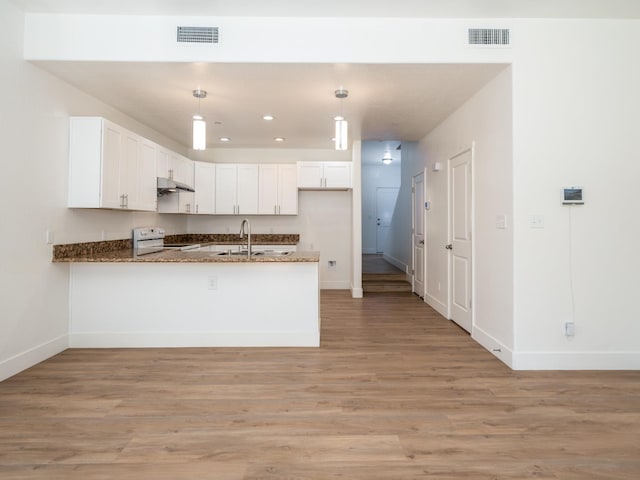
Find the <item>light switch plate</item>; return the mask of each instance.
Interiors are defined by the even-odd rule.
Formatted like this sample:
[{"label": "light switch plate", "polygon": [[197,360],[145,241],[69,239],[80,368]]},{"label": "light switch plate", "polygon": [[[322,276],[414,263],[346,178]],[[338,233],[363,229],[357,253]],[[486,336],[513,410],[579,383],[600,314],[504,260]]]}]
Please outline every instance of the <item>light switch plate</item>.
[{"label": "light switch plate", "polygon": [[507,227],[507,222],[506,215],[502,214],[498,214],[500,215],[496,215],[496,228],[499,229],[506,229]]},{"label": "light switch plate", "polygon": [[544,228],[544,216],[539,214],[534,214],[536,215],[530,215],[529,218],[529,224],[530,228],[536,228],[540,229]]}]

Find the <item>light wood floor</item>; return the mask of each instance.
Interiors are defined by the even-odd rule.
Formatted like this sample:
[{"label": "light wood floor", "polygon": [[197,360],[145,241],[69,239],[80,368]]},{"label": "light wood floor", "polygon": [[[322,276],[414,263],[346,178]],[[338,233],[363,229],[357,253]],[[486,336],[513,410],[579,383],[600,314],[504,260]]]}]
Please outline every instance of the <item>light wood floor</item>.
[{"label": "light wood floor", "polygon": [[318,349],[174,349],[68,350],[0,384],[0,479],[96,480],[253,479],[524,479],[640,479],[640,372],[513,372],[472,341],[469,336],[412,295],[373,295],[353,301],[345,291],[322,291],[322,346]]}]

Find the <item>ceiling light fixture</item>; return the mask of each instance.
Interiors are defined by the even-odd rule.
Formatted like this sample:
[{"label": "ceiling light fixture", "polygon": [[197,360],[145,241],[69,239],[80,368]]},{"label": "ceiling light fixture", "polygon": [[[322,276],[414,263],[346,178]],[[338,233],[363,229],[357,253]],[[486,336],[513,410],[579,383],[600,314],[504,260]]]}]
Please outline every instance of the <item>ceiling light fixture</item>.
[{"label": "ceiling light fixture", "polygon": [[345,119],[342,111],[343,103],[343,99],[347,97],[349,92],[341,87],[334,92],[336,98],[340,99],[340,115],[334,117],[335,125],[335,150],[346,150],[348,145],[348,123]]},{"label": "ceiling light fixture", "polygon": [[222,137],[218,139],[222,142],[229,142],[231,139],[228,137]]},{"label": "ceiling light fixture", "polygon": [[193,96],[198,99],[198,114],[193,116],[193,150],[206,150],[206,122],[200,112],[200,102],[202,98],[206,98],[208,92],[198,89],[193,91]]},{"label": "ceiling light fixture", "polygon": [[281,137],[274,137],[274,141],[279,142],[284,142],[285,140],[285,138]]},{"label": "ceiling light fixture", "polygon": [[389,165],[391,164],[393,159],[392,158],[391,153],[387,151],[388,152],[385,152],[383,156],[382,161],[385,165]]},{"label": "ceiling light fixture", "polygon": [[267,115],[269,114],[262,116],[263,120],[267,121],[271,121],[275,119],[276,118],[272,115]]}]

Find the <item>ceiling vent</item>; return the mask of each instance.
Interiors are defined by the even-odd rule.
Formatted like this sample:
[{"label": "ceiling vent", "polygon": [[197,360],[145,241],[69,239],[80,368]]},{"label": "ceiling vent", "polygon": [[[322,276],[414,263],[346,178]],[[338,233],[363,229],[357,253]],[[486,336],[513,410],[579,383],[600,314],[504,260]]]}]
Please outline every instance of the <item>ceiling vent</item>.
[{"label": "ceiling vent", "polygon": [[508,29],[471,28],[468,28],[468,45],[495,46],[510,46],[510,30]]},{"label": "ceiling vent", "polygon": [[219,44],[219,27],[200,27],[178,26],[177,29],[177,42],[180,43],[205,44]]}]

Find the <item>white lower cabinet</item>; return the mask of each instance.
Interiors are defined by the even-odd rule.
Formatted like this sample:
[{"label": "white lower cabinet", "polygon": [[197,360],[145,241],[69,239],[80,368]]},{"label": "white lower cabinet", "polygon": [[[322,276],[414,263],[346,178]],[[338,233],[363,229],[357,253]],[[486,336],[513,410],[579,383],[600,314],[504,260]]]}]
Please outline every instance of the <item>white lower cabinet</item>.
[{"label": "white lower cabinet", "polygon": [[70,137],[68,206],[74,208],[98,208],[132,210],[156,210],[156,163],[155,145],[142,137],[100,117],[71,117],[70,122]]},{"label": "white lower cabinet", "polygon": [[295,164],[261,164],[259,170],[259,214],[272,215],[297,215],[298,211],[297,168]]},{"label": "white lower cabinet", "polygon": [[258,164],[215,164],[215,214],[247,215],[258,214],[258,202],[259,168]]}]

